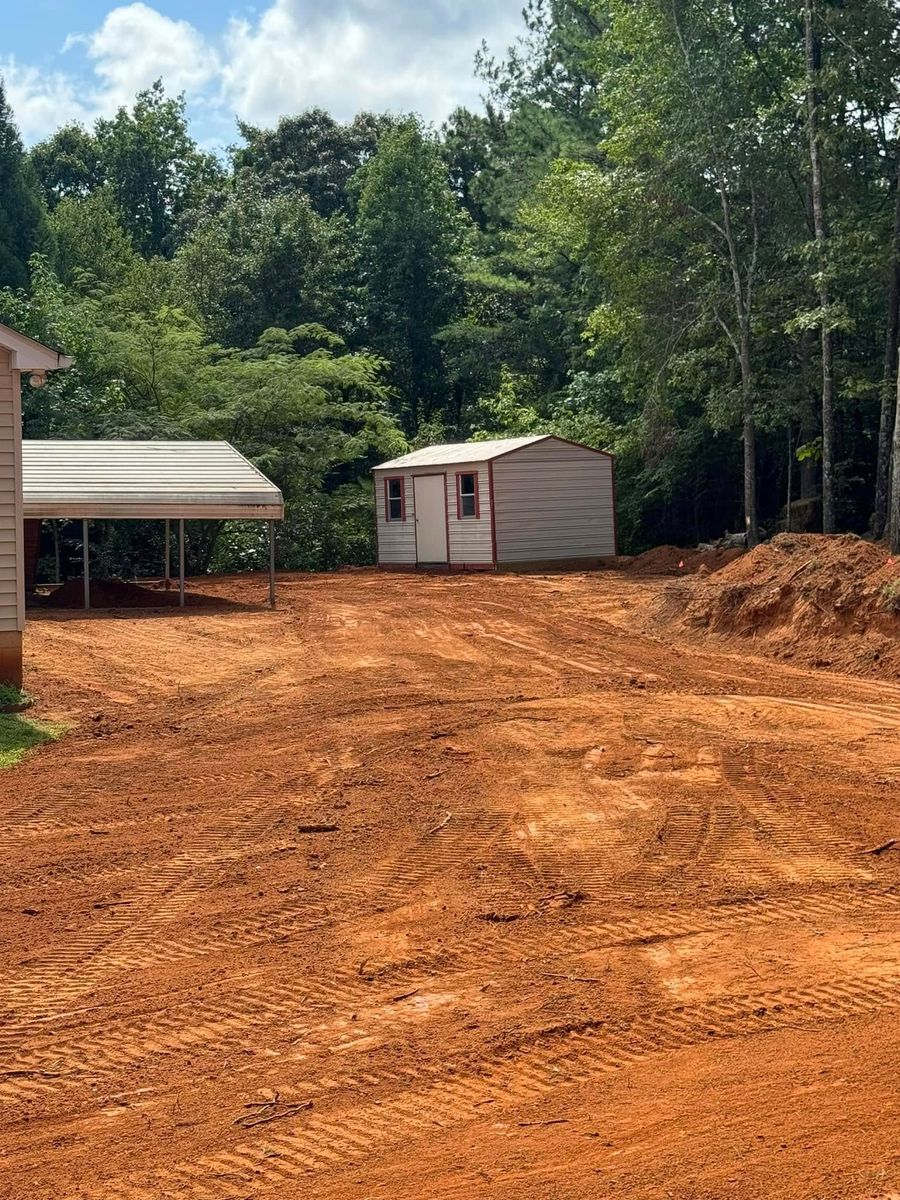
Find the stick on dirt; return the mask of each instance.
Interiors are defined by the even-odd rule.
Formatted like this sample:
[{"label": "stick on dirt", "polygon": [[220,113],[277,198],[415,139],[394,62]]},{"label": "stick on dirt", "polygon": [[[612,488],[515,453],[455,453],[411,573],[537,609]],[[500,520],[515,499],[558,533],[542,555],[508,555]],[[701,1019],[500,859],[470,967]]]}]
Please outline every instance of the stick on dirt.
[{"label": "stick on dirt", "polygon": [[297,826],[297,833],[308,834],[326,833],[339,831],[339,825],[331,823],[315,823],[311,824],[302,824]]},{"label": "stick on dirt", "polygon": [[604,981],[601,978],[595,977],[582,977],[570,975],[562,973],[553,973],[543,972],[542,975],[546,978],[565,980],[573,982],[590,983],[600,983]]},{"label": "stick on dirt", "polygon": [[396,1003],[416,995],[420,991],[419,987],[410,991],[390,997],[389,1002],[392,1003]]},{"label": "stick on dirt", "polygon": [[280,1104],[277,1092],[272,1100],[256,1102],[250,1102],[244,1106],[257,1111],[243,1114],[236,1118],[232,1123],[246,1129],[253,1128],[280,1119],[292,1116],[302,1111],[308,1110],[313,1107],[313,1100],[296,1103]]},{"label": "stick on dirt", "polygon": [[449,811],[440,823],[428,831],[426,836],[431,836],[435,834],[445,827],[449,823],[452,818],[453,814]]},{"label": "stick on dirt", "polygon": [[894,837],[872,848],[863,851],[863,853],[871,855],[879,855],[890,850],[897,848],[900,838]]}]

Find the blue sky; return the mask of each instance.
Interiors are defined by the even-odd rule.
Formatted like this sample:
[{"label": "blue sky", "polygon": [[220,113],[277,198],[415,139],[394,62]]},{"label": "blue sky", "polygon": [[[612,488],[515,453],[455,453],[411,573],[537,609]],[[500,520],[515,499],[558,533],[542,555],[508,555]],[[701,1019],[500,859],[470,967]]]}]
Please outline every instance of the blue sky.
[{"label": "blue sky", "polygon": [[477,105],[482,84],[472,74],[473,55],[483,39],[500,52],[521,32],[521,0],[262,0],[258,4],[217,3],[212,0],[140,0],[118,4],[103,0],[22,0],[5,6],[0,72],[24,139],[31,144],[70,119],[88,123],[130,101],[135,91],[162,75],[170,92],[186,91],[194,135],[209,148],[222,148],[235,139],[235,116],[259,124],[273,124],[279,116],[318,104],[345,120],[361,109],[415,111],[438,123],[458,104]]}]

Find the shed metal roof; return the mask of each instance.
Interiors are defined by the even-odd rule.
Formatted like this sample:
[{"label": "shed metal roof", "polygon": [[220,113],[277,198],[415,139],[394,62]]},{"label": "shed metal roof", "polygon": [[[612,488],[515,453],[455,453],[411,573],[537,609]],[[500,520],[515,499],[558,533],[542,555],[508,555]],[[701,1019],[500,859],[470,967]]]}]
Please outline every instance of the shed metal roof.
[{"label": "shed metal roof", "polygon": [[375,470],[426,466],[440,466],[449,464],[487,461],[528,445],[544,440],[551,435],[534,435],[523,437],[461,443],[435,445],[415,451],[378,465]]},{"label": "shed metal roof", "polygon": [[282,492],[229,443],[224,441],[114,441],[24,440],[22,445],[24,512],[26,518],[74,517],[88,518],[283,519],[284,511]]}]

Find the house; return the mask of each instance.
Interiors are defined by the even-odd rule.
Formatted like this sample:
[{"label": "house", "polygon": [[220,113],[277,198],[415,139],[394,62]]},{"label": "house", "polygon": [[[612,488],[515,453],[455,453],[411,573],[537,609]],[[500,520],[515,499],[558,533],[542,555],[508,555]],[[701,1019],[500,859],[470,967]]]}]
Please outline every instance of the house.
[{"label": "house", "polygon": [[43,382],[46,372],[71,366],[71,359],[5,326],[0,324],[0,681],[21,685],[22,679],[22,641],[25,617],[24,547],[23,542],[21,376],[26,373],[36,385]]},{"label": "house", "polygon": [[616,552],[614,462],[609,454],[553,436],[545,435],[434,446],[407,454],[374,468],[379,566],[386,568],[442,567],[454,570],[476,569],[590,566]]}]

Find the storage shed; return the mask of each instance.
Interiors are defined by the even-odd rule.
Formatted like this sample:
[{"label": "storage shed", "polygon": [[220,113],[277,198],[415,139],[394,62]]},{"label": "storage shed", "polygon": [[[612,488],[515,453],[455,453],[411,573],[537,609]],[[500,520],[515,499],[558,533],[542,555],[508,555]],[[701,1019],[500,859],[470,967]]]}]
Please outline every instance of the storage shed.
[{"label": "storage shed", "polygon": [[385,568],[440,567],[459,570],[472,569],[589,566],[616,554],[614,462],[611,455],[555,436],[544,435],[486,441],[432,446],[379,465],[374,470],[379,565]]},{"label": "storage shed", "polygon": [[22,685],[22,642],[25,618],[24,553],[22,507],[22,455],[21,378],[23,373],[32,377],[33,383],[40,383],[47,371],[68,368],[71,364],[71,359],[5,326],[0,324],[0,681]]}]

